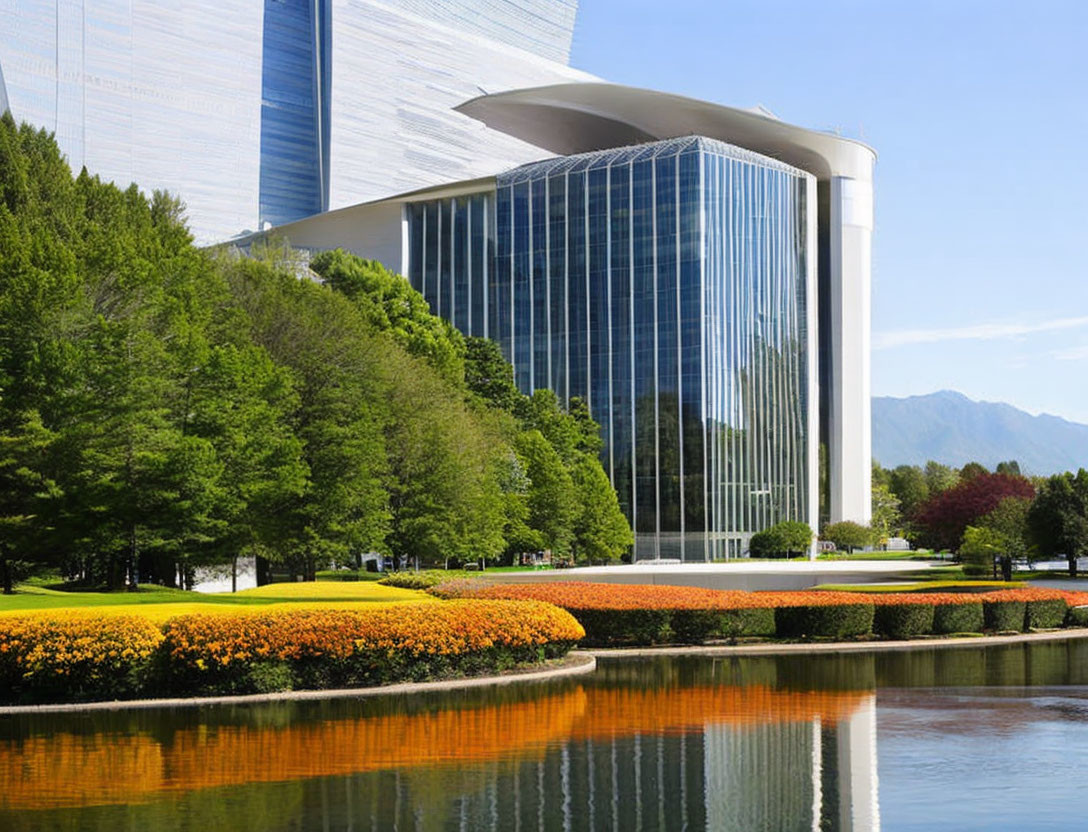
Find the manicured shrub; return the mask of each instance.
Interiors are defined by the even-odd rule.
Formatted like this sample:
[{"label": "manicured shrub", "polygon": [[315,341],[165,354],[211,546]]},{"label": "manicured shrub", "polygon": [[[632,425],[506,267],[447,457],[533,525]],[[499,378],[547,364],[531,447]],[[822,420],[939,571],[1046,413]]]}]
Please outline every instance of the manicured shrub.
[{"label": "manicured shrub", "polygon": [[901,599],[887,599],[899,601],[896,603],[883,603],[885,599],[881,598],[882,602],[876,604],[873,625],[874,634],[893,639],[908,639],[933,633],[935,604],[921,602],[905,602]]},{"label": "manicured shrub", "polygon": [[412,571],[392,572],[380,578],[377,582],[383,585],[406,589],[426,590],[448,581],[466,577],[468,573],[455,571],[441,570],[424,570],[417,572]]},{"label": "manicured shrub", "polygon": [[715,638],[732,638],[751,635],[773,635],[773,594],[662,585],[636,585],[562,581],[554,581],[526,584],[492,584],[477,580],[460,580],[442,584],[429,591],[440,597],[535,599],[560,606],[576,617],[586,630],[585,645],[647,645],[667,642],[698,643]]},{"label": "manicured shrub", "polygon": [[1026,601],[1026,630],[1052,629],[1061,627],[1065,620],[1068,607],[1065,599],[1044,599]]},{"label": "manicured shrub", "polygon": [[[981,596],[984,603],[985,624],[987,629],[998,631],[1014,630],[1019,631],[1033,627],[1043,628],[1048,626],[1046,622],[1058,621],[1053,626],[1059,626],[1064,617],[1062,606],[1067,604],[1067,595],[1063,591],[1038,588],[1025,588],[992,592]],[[1023,605],[1024,609],[1020,613],[1018,605]],[[1029,606],[1034,608],[1029,613]]]},{"label": "manicured shrub", "polygon": [[776,632],[775,615],[773,607],[755,607],[720,611],[718,635],[726,638],[749,637],[760,637],[773,636]]},{"label": "manicured shrub", "polygon": [[253,693],[294,688],[378,684],[452,674],[492,672],[523,663],[563,655],[585,632],[568,612],[540,601],[465,601],[381,604],[351,609],[299,605],[292,608],[187,614],[173,617],[161,627],[143,615],[78,612],[0,617],[0,702],[72,701],[160,694]]},{"label": "manicured shrub", "polygon": [[775,609],[776,632],[780,637],[793,638],[830,638],[841,639],[868,635],[872,633],[874,617],[874,604],[870,601],[846,603],[839,601],[828,603],[819,603],[814,600],[808,603],[779,606]]},{"label": "manicured shrub", "polygon": [[700,644],[720,634],[722,622],[721,612],[711,609],[699,609],[685,610],[681,609],[667,612],[669,625],[673,640],[681,643],[694,644]]},{"label": "manicured shrub", "polygon": [[623,610],[582,608],[569,611],[584,627],[586,634],[584,642],[587,646],[631,645],[648,645],[666,642],[669,638],[670,614],[668,610],[655,609],[629,609]]},{"label": "manicured shrub", "polygon": [[937,603],[934,608],[934,619],[932,633],[940,635],[946,635],[956,633],[982,633],[984,625],[983,602],[975,598]]},{"label": "manicured shrub", "polygon": [[1026,610],[1026,602],[1021,600],[1007,600],[995,598],[988,598],[983,601],[984,619],[985,628],[994,632],[1021,631],[1025,628]]},{"label": "manicured shrub", "polygon": [[360,610],[314,609],[263,612],[238,615],[187,615],[167,621],[163,649],[170,680],[192,690],[238,693],[251,691],[262,681],[251,674],[254,663],[279,662],[289,667],[298,686],[315,687],[380,684],[405,680],[418,680],[451,673],[479,673],[563,653],[585,633],[569,614],[551,605],[530,601],[452,601],[447,603],[397,604]]},{"label": "manicured shrub", "polygon": [[0,700],[8,702],[60,699],[78,701],[130,696],[146,684],[154,655],[164,638],[158,626],[140,615],[115,615],[78,610],[60,612],[38,613],[0,618]]},{"label": "manicured shrub", "polygon": [[1065,623],[1066,626],[1075,627],[1088,627],[1088,606],[1069,606],[1067,612]]},{"label": "manicured shrub", "polygon": [[753,534],[749,540],[749,555],[754,558],[774,558],[787,556],[787,546],[785,538],[778,530],[771,528]]}]

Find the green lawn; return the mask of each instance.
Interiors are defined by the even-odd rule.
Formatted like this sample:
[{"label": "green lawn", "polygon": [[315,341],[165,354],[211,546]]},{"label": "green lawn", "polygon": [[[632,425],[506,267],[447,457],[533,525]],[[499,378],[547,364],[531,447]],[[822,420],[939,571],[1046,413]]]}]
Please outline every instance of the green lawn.
[{"label": "green lawn", "polygon": [[823,584],[814,588],[823,591],[842,591],[873,594],[940,591],[989,591],[999,589],[1013,589],[1025,587],[1025,583],[1018,581],[1007,582],[999,581],[968,580],[942,581],[938,580],[896,584]]},{"label": "green lawn", "polygon": [[142,586],[138,591],[96,592],[73,591],[20,583],[14,595],[0,595],[0,613],[19,611],[100,607],[130,607],[136,605],[176,605],[179,611],[206,609],[210,607],[249,607],[288,603],[364,603],[427,600],[432,597],[418,591],[388,587],[371,582],[331,582],[275,584],[234,593],[206,594],[149,585]]}]

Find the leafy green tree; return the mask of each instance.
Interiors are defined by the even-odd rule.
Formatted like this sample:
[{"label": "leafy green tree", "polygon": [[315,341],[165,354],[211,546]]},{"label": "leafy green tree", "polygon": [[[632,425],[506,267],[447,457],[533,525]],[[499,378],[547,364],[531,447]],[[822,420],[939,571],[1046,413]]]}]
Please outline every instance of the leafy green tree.
[{"label": "leafy green tree", "polygon": [[523,397],[514,383],[513,367],[505,360],[498,344],[492,340],[478,337],[465,338],[465,382],[469,390],[492,406],[514,414]]},{"label": "leafy green tree", "polygon": [[995,473],[1016,476],[1023,476],[1018,461],[1014,460],[1010,460],[998,463],[995,469]]},{"label": "leafy green tree", "polygon": [[572,397],[569,402],[568,413],[577,430],[578,436],[576,448],[579,452],[596,457],[600,454],[604,446],[599,424],[592,418],[587,404],[581,397]]},{"label": "leafy green tree", "polygon": [[1075,475],[1068,472],[1050,477],[1038,492],[1028,514],[1028,524],[1031,536],[1042,556],[1063,556],[1067,559],[1069,574],[1075,578],[1077,571],[1077,558],[1088,553],[1088,472],[1081,468]]},{"label": "leafy green tree", "polygon": [[525,430],[538,430],[568,466],[572,464],[579,454],[586,440],[584,423],[561,409],[558,398],[553,391],[546,389],[539,389],[519,403],[518,412]]},{"label": "leafy green tree", "polygon": [[[289,372],[275,364],[264,350],[249,344],[226,344],[209,348],[187,381],[184,432],[210,441],[223,468],[215,514],[222,528],[202,549],[190,551],[178,558],[188,567],[202,563],[231,562],[235,571],[239,554],[264,555],[290,532],[285,520],[310,486],[310,471],[304,459],[304,449],[290,422],[301,406]],[[164,574],[162,583],[172,583]]]},{"label": "leafy green tree", "polygon": [[1004,499],[990,512],[981,518],[980,526],[998,534],[1001,542],[1000,560],[1005,581],[1012,580],[1013,560],[1030,559],[1034,556],[1034,547],[1031,540],[1028,519],[1033,500],[1025,497],[1009,497]]},{"label": "leafy green tree", "polygon": [[923,545],[936,550],[956,550],[962,540],[965,528],[969,525],[978,526],[984,516],[990,513],[1006,498],[1013,497],[1031,499],[1035,493],[1032,484],[1024,478],[997,474],[984,473],[959,482],[956,486],[932,496],[917,512],[915,518],[919,539]]},{"label": "leafy green tree", "polygon": [[814,532],[807,523],[800,521],[783,521],[778,523],[773,527],[781,537],[787,554],[802,554],[808,551],[813,542]]},{"label": "leafy green tree", "polygon": [[959,548],[959,554],[964,563],[964,572],[968,575],[980,576],[989,574],[992,568],[994,558],[1005,553],[1005,543],[1001,534],[994,529],[983,526],[967,526],[964,532],[963,538]]},{"label": "leafy green tree", "polygon": [[413,289],[407,279],[389,270],[379,262],[364,259],[341,249],[317,253],[310,261],[310,267],[331,287],[356,303],[366,319],[376,331],[388,333],[412,355],[426,359],[448,382],[458,385],[464,382],[466,345],[463,338],[453,325],[431,312],[423,296]]},{"label": "leafy green tree", "polygon": [[852,521],[842,521],[827,525],[820,535],[821,539],[833,542],[838,550],[845,549],[848,553],[852,553],[854,549],[871,545],[873,537],[871,529]]},{"label": "leafy green tree", "polygon": [[616,494],[606,474],[596,457],[584,454],[573,464],[572,477],[575,501],[577,507],[573,527],[573,551],[579,560],[604,560],[618,562],[622,556],[634,543],[633,533],[627,520],[620,508]]},{"label": "leafy green tree", "polygon": [[574,536],[574,525],[578,511],[572,478],[558,452],[539,430],[524,431],[517,438],[515,447],[523,463],[531,484],[528,496],[529,525],[540,532],[542,544],[560,558],[569,554]]},{"label": "leafy green tree", "polygon": [[911,518],[920,506],[926,502],[930,495],[930,490],[926,474],[918,466],[900,465],[890,472],[889,487],[892,494],[899,502],[899,509],[904,517]]},{"label": "leafy green tree", "polygon": [[981,475],[990,473],[986,467],[977,462],[969,462],[960,469],[959,476],[960,481],[966,481],[971,480]]},{"label": "leafy green tree", "polygon": [[890,488],[891,482],[891,471],[882,467],[879,462],[874,459],[871,466],[871,482],[873,486],[880,485]]},{"label": "leafy green tree", "polygon": [[303,576],[312,577],[318,565],[335,560],[350,561],[363,551],[385,551],[390,525],[389,463],[384,430],[389,423],[387,361],[399,349],[374,334],[351,301],[321,285],[299,279],[264,262],[242,260],[226,268],[233,298],[247,317],[250,337],[279,365],[289,369],[298,404],[288,418],[299,443],[308,479],[300,494],[281,512],[281,537],[264,548],[271,560],[283,562]]},{"label": "leafy green tree", "polygon": [[871,491],[872,519],[871,524],[872,531],[878,540],[885,540],[893,535],[899,528],[901,519],[899,508],[899,501],[886,484],[873,484]]},{"label": "leafy green tree", "polygon": [[529,495],[531,483],[522,462],[511,447],[496,460],[498,486],[502,495],[503,517],[504,565],[513,565],[517,554],[542,551],[545,547],[541,533],[530,526]]},{"label": "leafy green tree", "polygon": [[[503,552],[504,498],[495,472],[506,449],[500,434],[485,421],[475,418],[459,391],[451,388],[436,374],[413,357],[390,352],[382,362],[390,373],[390,420],[385,434],[390,467],[391,530],[388,538],[390,551],[403,563],[425,560],[436,563],[452,556],[462,561],[496,557]],[[532,486],[528,498],[531,519],[534,509]],[[534,481],[534,468],[527,465],[528,476]]]},{"label": "leafy green tree", "polygon": [[959,473],[952,467],[930,460],[925,464],[924,471],[928,494],[930,498],[939,493],[954,487],[959,481]]}]

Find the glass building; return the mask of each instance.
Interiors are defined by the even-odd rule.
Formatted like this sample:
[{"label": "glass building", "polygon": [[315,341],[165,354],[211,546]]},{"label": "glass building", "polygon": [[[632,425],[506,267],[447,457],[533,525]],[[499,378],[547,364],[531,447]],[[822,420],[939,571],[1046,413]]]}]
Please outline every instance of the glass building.
[{"label": "glass building", "polygon": [[812,338],[815,334],[815,179],[798,169],[719,141],[695,136],[545,160],[497,175],[493,191],[408,203],[408,276],[434,310],[467,334],[493,338],[513,365],[519,389],[553,388],[562,400],[584,398],[603,432],[602,460],[636,533],[635,557],[701,561],[743,554],[749,535],[785,518],[815,523],[816,398]]}]

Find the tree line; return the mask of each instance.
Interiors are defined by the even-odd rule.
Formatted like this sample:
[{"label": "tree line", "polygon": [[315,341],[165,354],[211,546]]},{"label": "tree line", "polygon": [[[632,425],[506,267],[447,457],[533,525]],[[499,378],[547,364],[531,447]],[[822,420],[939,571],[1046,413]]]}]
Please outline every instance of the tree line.
[{"label": "tree line", "polygon": [[884,536],[905,535],[915,546],[957,553],[971,572],[988,572],[996,558],[1008,580],[1014,561],[1057,557],[1066,559],[1070,574],[1076,574],[1076,559],[1088,553],[1088,473],[1084,469],[1042,477],[1025,477],[1016,461],[1000,462],[993,471],[974,461],[958,469],[932,461],[923,466],[902,465],[890,470],[873,463],[873,529]]},{"label": "tree line", "polygon": [[559,557],[613,561],[628,549],[633,537],[598,458],[600,432],[579,400],[562,405],[548,390],[524,396],[514,387],[511,368],[493,343],[465,337],[435,315],[401,275],[342,251],[322,253],[309,261],[281,246],[256,247],[247,258],[230,251],[195,248],[179,202],[164,192],[145,197],[134,185],[123,191],[83,171],[74,177],[50,134],[0,119],[0,569],[6,591],[23,574],[49,567],[86,584],[114,587],[143,581],[190,586],[197,566],[228,563],[249,554],[310,579],[327,564],[357,564],[364,553],[391,555],[403,563],[487,558],[511,561],[521,552],[549,549]]}]

